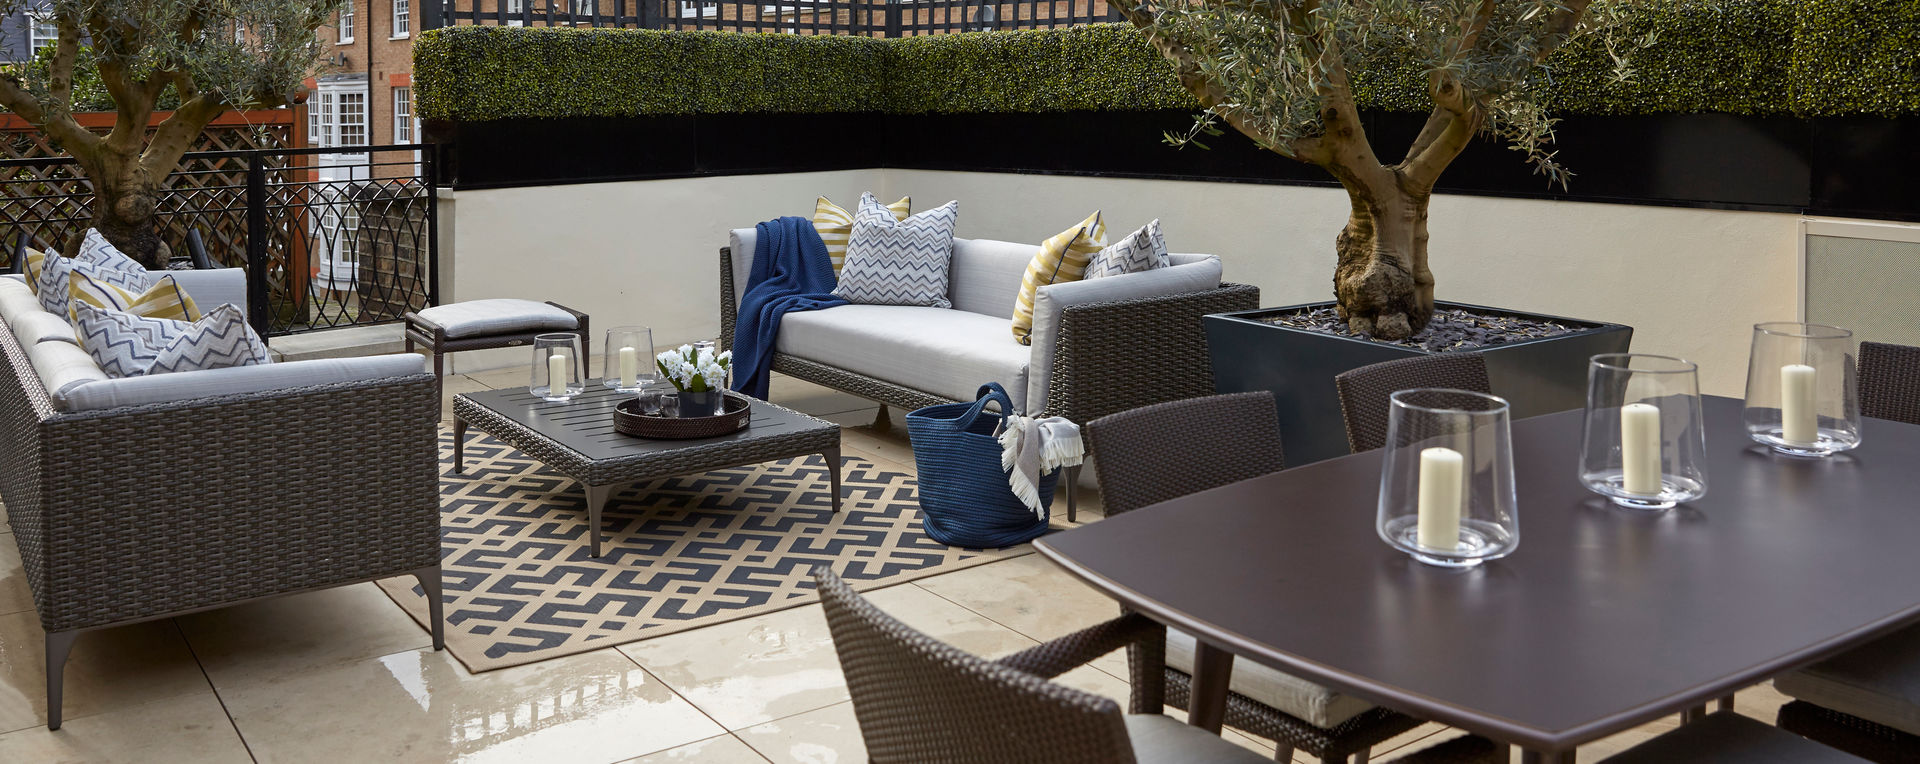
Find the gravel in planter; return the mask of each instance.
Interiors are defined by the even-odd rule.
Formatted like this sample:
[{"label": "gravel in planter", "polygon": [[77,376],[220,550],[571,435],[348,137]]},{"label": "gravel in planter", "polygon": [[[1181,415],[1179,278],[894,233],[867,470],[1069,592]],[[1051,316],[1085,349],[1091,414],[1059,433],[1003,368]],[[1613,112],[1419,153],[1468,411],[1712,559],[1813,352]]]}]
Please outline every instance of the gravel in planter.
[{"label": "gravel in planter", "polygon": [[1572,333],[1580,329],[1555,322],[1497,314],[1483,314],[1456,308],[1437,309],[1427,327],[1406,340],[1384,340],[1352,332],[1333,306],[1302,310],[1263,318],[1263,322],[1299,329],[1434,352],[1470,350]]}]

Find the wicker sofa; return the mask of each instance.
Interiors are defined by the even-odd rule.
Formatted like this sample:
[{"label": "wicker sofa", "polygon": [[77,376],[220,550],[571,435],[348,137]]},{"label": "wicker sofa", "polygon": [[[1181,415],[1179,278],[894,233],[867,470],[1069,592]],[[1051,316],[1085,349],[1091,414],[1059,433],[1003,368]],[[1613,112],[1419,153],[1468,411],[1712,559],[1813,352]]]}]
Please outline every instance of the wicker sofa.
[{"label": "wicker sofa", "polygon": [[[997,380],[1026,414],[1063,417],[1079,423],[1153,403],[1213,394],[1212,372],[1200,318],[1206,314],[1257,308],[1260,292],[1253,286],[1221,282],[1221,260],[1211,255],[1173,254],[1171,266],[1147,272],[1040,287],[1036,295],[1031,347],[1015,342],[1010,323],[1023,274],[1039,245],[956,238],[950,267],[949,309],[869,305],[850,305],[785,316],[777,339],[772,370],[882,403],[878,423],[887,426],[887,405],[913,409],[971,398],[982,383]],[[731,230],[729,245],[720,249],[722,347],[731,347],[738,307],[752,266],[756,229]],[[1066,474],[1068,521],[1075,522],[1078,466]]]},{"label": "wicker sofa", "polygon": [[[907,410],[970,398],[980,383],[999,380],[1026,413],[1065,417],[1078,423],[1152,403],[1213,393],[1211,369],[1200,319],[1205,314],[1256,308],[1259,294],[1257,287],[1221,282],[1218,257],[1173,254],[1173,269],[1042,287],[1037,294],[1032,348],[1016,344],[1009,324],[1022,276],[1038,245],[986,240],[955,239],[950,290],[952,310],[855,305],[787,316],[777,341],[773,370]],[[737,229],[720,253],[722,345],[730,347],[739,303],[753,259],[755,229]],[[869,339],[888,342],[880,359],[847,359],[848,348],[823,347],[822,339],[847,338],[847,320],[861,321]],[[958,377],[941,377],[938,370],[955,367],[940,354],[992,354],[1003,370],[995,380],[989,369]],[[951,334],[925,332],[928,325]]]},{"label": "wicker sofa", "polygon": [[[80,632],[184,614],[254,599],[401,575],[415,575],[429,596],[434,647],[441,648],[437,426],[440,416],[438,382],[419,355],[296,362],[121,379],[61,382],[53,393],[35,362],[56,356],[27,347],[13,327],[45,324],[19,296],[25,282],[0,276],[0,299],[10,316],[0,323],[0,493],[45,635],[49,728],[60,728],[63,665]],[[183,275],[178,282],[201,304],[245,303],[245,274],[237,269]]]}]

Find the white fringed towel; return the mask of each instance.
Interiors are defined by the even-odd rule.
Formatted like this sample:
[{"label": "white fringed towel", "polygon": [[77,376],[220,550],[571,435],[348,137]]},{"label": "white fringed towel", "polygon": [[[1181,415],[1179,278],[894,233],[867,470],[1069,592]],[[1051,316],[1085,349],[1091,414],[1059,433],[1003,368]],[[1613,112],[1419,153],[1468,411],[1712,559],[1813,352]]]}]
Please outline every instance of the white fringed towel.
[{"label": "white fringed towel", "polygon": [[1036,418],[1009,414],[998,438],[1002,448],[1002,467],[1009,471],[1009,485],[1016,497],[1034,511],[1037,517],[1044,517],[1045,509],[1041,504],[1038,485],[1043,476],[1063,467],[1077,466],[1082,463],[1084,451],[1078,426],[1063,417]]}]

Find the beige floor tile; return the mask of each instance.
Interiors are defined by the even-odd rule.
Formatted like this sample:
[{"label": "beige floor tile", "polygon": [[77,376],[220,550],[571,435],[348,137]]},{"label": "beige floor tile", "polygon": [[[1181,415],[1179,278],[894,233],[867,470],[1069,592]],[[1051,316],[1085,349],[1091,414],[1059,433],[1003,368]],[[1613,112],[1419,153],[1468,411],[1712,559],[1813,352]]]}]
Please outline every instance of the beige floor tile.
[{"label": "beige floor tile", "polygon": [[221,688],[221,698],[259,762],[415,761],[436,762],[617,761],[724,734],[722,729],[655,678],[612,649],[472,675],[447,653],[417,650],[280,677],[263,676]]},{"label": "beige floor tile", "polygon": [[[920,580],[917,585],[1038,641],[1048,641],[1119,616],[1118,603],[1071,578],[1067,573],[1038,555],[1030,555]],[[1117,678],[1128,676],[1124,652],[1115,652],[1094,664]]]},{"label": "beige floor tile", "polygon": [[619,646],[622,651],[728,729],[737,729],[844,701],[847,696],[821,608],[816,604]]},{"label": "beige floor tile", "polygon": [[728,734],[625,761],[620,764],[674,764],[682,762],[693,764],[765,764],[767,760],[738,738]]},{"label": "beige floor tile", "polygon": [[59,732],[35,727],[0,735],[0,761],[60,763],[77,762],[141,762],[145,764],[212,764],[253,762],[245,746],[230,722],[218,698],[211,692],[152,702],[67,721]]},{"label": "beige floor tile", "polygon": [[[72,720],[165,699],[213,692],[174,625],[169,619],[81,633],[64,671],[64,721]],[[0,731],[12,731],[46,724],[44,635],[34,610],[0,616]]]},{"label": "beige floor tile", "polygon": [[851,701],[753,726],[739,732],[740,737],[761,754],[777,764],[835,764],[866,761],[866,753]]},{"label": "beige floor tile", "polygon": [[465,375],[454,374],[442,378],[442,419],[450,421],[452,417],[452,400],[455,395],[466,393],[481,392],[495,388]]},{"label": "beige floor tile", "polygon": [[503,368],[474,372],[466,372],[459,375],[488,388],[498,389],[529,384],[531,369],[524,363]]},{"label": "beige floor tile", "polygon": [[18,549],[12,533],[0,533],[0,614],[5,614],[33,610],[35,606]]},{"label": "beige floor tile", "polygon": [[[626,645],[619,648],[732,731],[845,701],[848,696],[822,611],[817,604]],[[870,592],[867,596],[877,606],[906,623],[968,652],[992,658],[1032,646],[1035,642],[910,584]]]},{"label": "beige floor tile", "polygon": [[179,625],[216,689],[348,663],[431,646],[431,637],[371,582],[267,600],[183,617]]}]

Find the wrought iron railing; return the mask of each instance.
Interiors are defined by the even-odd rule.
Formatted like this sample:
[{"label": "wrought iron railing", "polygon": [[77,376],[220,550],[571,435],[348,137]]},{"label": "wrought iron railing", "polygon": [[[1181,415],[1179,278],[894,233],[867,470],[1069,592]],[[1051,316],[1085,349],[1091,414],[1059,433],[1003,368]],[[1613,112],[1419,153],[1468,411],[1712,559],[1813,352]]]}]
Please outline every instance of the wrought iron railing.
[{"label": "wrought iron railing", "polygon": [[[263,336],[278,336],[320,329],[395,322],[406,312],[438,303],[437,199],[430,146],[391,145],[364,147],[191,152],[168,179],[156,215],[162,239],[171,246],[177,264],[187,264],[196,239],[214,266],[248,268],[250,321]],[[0,264],[8,264],[21,237],[38,249],[59,249],[86,230],[92,217],[93,191],[70,157],[0,159]]]},{"label": "wrought iron railing", "polygon": [[429,27],[467,25],[642,28],[898,37],[961,32],[1062,27],[1121,20],[1105,0],[777,0],[764,2],[749,0],[424,0],[420,14]]}]

